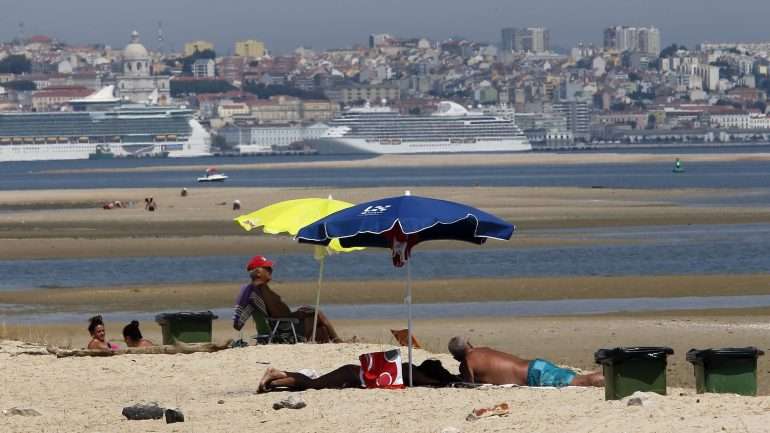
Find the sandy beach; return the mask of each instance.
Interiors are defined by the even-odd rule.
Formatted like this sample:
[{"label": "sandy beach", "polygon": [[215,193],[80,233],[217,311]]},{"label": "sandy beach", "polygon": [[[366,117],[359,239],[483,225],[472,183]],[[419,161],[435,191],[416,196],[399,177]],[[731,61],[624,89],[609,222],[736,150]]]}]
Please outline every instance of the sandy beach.
[{"label": "sandy beach", "polygon": [[[58,431],[109,432],[155,431],[160,432],[227,432],[256,429],[273,432],[383,432],[387,431],[426,432],[458,431],[467,432],[518,431],[558,432],[669,432],[694,433],[731,431],[764,432],[770,420],[770,397],[745,397],[723,394],[696,394],[690,385],[669,385],[667,397],[647,393],[645,406],[628,406],[628,400],[605,401],[603,389],[570,387],[559,390],[531,388],[487,389],[417,388],[402,390],[309,390],[298,394],[308,405],[301,410],[272,410],[272,404],[288,396],[287,392],[254,394],[259,378],[268,366],[289,370],[312,368],[322,375],[343,364],[356,363],[359,354],[392,348],[389,344],[277,345],[231,349],[215,353],[198,353],[186,355],[124,355],[106,358],[91,357],[67,358],[39,355],[12,355],[14,343],[0,341],[0,361],[5,371],[0,399],[0,408],[30,408],[42,414],[34,417],[3,416],[3,432],[54,432]],[[185,415],[185,424],[167,424],[162,420],[128,421],[121,414],[122,407],[155,401],[162,407],[180,409]],[[506,402],[512,410],[507,416],[466,421],[472,409],[492,406]],[[451,371],[457,371],[457,363],[447,355],[416,350],[415,361],[420,362],[428,357],[437,358]],[[575,335],[580,329],[571,330],[562,323],[541,322],[536,328],[546,332]],[[682,352],[676,354],[678,365],[667,374],[675,377],[682,363]],[[552,343],[545,339],[538,346],[546,348]],[[607,331],[616,329],[612,321]],[[571,324],[580,327],[580,321]]]},{"label": "sandy beach", "polygon": [[[312,368],[323,374],[343,364],[356,363],[359,354],[390,348],[395,343],[388,330],[405,328],[405,320],[334,320],[343,338],[357,343],[326,345],[261,346],[186,355],[125,355],[107,358],[63,358],[18,354],[19,341],[73,348],[87,345],[86,318],[93,313],[105,314],[108,337],[121,344],[120,329],[126,324],[110,320],[110,312],[219,309],[231,307],[241,280],[198,284],[162,284],[0,291],[0,304],[26,305],[23,314],[68,313],[83,314],[79,323],[21,323],[12,311],[0,316],[0,368],[3,370],[0,410],[16,407],[37,409],[40,417],[0,416],[0,432],[118,431],[225,432],[252,429],[274,432],[318,431],[365,432],[401,431],[440,432],[452,426],[459,431],[618,432],[622,431],[695,433],[730,431],[765,432],[770,420],[770,357],[759,358],[759,398],[724,395],[695,395],[692,367],[683,356],[690,348],[755,346],[770,350],[770,308],[704,310],[547,317],[464,317],[415,320],[415,334],[427,350],[416,353],[416,362],[434,356],[455,373],[458,364],[445,352],[451,336],[464,333],[477,345],[487,345],[528,358],[541,357],[583,370],[596,369],[592,354],[599,348],[623,346],[668,346],[676,350],[668,365],[669,394],[651,397],[649,406],[629,407],[625,401],[605,402],[602,389],[489,389],[327,390],[302,392],[306,409],[273,411],[272,404],[287,394],[254,395],[259,378],[268,366],[291,370]],[[191,256],[271,255],[309,251],[287,237],[248,233],[233,223],[233,217],[280,200],[310,196],[335,198],[355,202],[404,193],[399,188],[223,188],[189,188],[187,198],[172,188],[0,191],[0,260],[14,260]],[[644,234],[609,238],[577,236],[560,229],[770,223],[770,208],[759,206],[698,206],[699,198],[742,198],[754,192],[736,189],[645,189],[495,187],[422,187],[412,193],[468,203],[515,223],[519,231],[510,242],[493,242],[492,247],[523,249],[572,245],[645,244]],[[725,274],[431,279],[414,282],[414,303],[704,296],[770,295],[770,273],[745,273],[737,269]],[[669,162],[670,156],[649,154],[530,154],[486,156],[379,157],[361,161],[261,163],[259,169],[400,165],[407,166]],[[328,281],[323,294],[323,304],[401,304],[404,281]],[[164,421],[128,421],[119,413],[124,406],[149,401],[184,410],[186,423],[166,425]],[[291,306],[315,302],[314,281],[295,281],[278,273],[274,286]],[[503,402],[513,406],[509,416],[469,422],[464,419],[473,409]],[[770,161],[768,154],[688,154],[688,161]],[[238,338],[227,316],[214,321],[214,341]],[[419,245],[419,250],[477,248],[471,245],[438,242]],[[156,323],[142,322],[144,336],[160,343],[162,333]],[[198,169],[194,165],[121,169],[128,171]],[[142,199],[151,196],[159,203],[157,212],[145,212]],[[103,211],[102,203],[117,200],[132,206]],[[243,204],[240,212],[230,208],[236,198]],[[228,171],[254,167],[228,164]]]}]

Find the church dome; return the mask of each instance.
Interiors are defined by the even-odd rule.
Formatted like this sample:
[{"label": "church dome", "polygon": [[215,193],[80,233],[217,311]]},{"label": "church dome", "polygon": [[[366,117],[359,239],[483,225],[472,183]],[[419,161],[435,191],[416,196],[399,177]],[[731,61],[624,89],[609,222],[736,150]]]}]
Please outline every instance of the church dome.
[{"label": "church dome", "polygon": [[131,41],[125,48],[123,52],[123,56],[124,60],[130,61],[135,60],[147,60],[149,57],[148,51],[146,49],[139,41],[139,35],[137,31],[133,31]]}]

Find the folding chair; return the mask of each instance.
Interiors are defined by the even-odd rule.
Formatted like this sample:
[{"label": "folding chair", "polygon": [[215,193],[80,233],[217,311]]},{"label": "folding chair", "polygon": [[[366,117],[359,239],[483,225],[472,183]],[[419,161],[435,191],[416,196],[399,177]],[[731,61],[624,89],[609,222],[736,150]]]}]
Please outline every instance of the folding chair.
[{"label": "folding chair", "polygon": [[294,344],[298,342],[304,342],[304,336],[297,333],[297,328],[300,323],[300,319],[289,317],[266,317],[260,310],[255,309],[252,315],[256,325],[257,333],[253,338],[259,344],[283,343],[290,344]]}]

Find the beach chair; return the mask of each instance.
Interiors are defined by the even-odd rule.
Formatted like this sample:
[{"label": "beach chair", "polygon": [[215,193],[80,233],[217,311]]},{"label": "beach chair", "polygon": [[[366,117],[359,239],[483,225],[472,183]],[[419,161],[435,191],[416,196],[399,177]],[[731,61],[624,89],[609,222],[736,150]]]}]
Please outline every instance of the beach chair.
[{"label": "beach chair", "polygon": [[276,343],[293,344],[304,341],[304,336],[297,333],[297,328],[300,323],[300,319],[288,317],[282,318],[266,317],[260,310],[256,309],[252,314],[252,316],[256,324],[257,334],[252,337],[259,344],[267,344]]}]

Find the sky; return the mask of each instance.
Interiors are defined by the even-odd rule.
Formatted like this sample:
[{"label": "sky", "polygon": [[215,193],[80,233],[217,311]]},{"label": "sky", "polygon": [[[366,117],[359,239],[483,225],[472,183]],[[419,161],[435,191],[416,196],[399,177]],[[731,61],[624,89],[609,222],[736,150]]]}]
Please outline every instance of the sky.
[{"label": "sky", "polygon": [[525,0],[213,0],[0,0],[0,41],[9,41],[19,35],[19,23],[24,22],[24,35],[44,34],[71,44],[103,43],[119,49],[129,42],[131,30],[139,31],[142,43],[150,49],[158,49],[157,35],[158,21],[162,22],[166,49],[180,50],[185,42],[202,39],[213,42],[218,55],[232,53],[235,40],[254,39],[264,41],[268,49],[277,53],[287,52],[299,46],[311,47],[315,49],[340,48],[366,44],[370,33],[387,33],[399,37],[426,37],[439,40],[461,35],[474,40],[499,42],[501,28],[543,26],[551,29],[551,45],[569,49],[579,41],[601,45],[603,28],[616,25],[655,26],[661,30],[663,46],[675,43],[691,46],[703,42],[743,42],[770,41],[770,0]]}]

